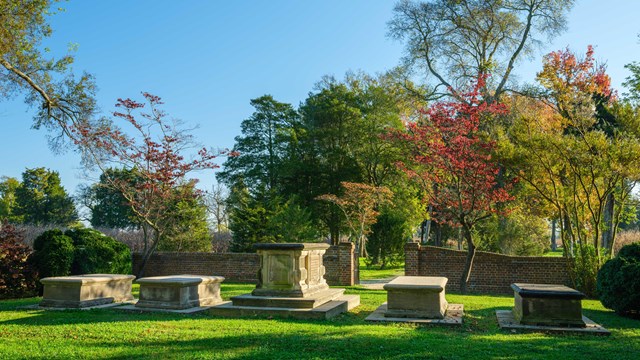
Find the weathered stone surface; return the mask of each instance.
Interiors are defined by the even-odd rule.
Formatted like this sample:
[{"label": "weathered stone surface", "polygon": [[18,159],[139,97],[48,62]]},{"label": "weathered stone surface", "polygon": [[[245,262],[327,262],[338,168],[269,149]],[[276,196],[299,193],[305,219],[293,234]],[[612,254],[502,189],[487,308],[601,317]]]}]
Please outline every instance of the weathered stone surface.
[{"label": "weathered stone surface", "polygon": [[321,243],[278,243],[274,244],[256,244],[255,247],[260,258],[260,269],[258,273],[258,282],[251,295],[256,296],[297,297],[306,297],[329,288],[324,278],[325,270],[323,263],[323,255],[330,245]]},{"label": "weathered stone surface", "polygon": [[136,282],[140,284],[140,297],[135,307],[144,308],[171,309],[185,309],[202,306],[214,305],[223,301],[220,295],[220,283],[224,281],[224,277],[216,276],[186,275],[177,275],[173,276],[168,276],[150,277],[138,279]]},{"label": "weathered stone surface", "polygon": [[396,317],[389,317],[385,315],[387,311],[387,303],[384,303],[375,310],[375,311],[365,318],[365,321],[374,322],[392,322],[407,323],[419,325],[459,325],[463,324],[464,310],[464,306],[461,304],[448,304],[447,310],[444,318],[430,318]]},{"label": "weathered stone surface", "polygon": [[496,310],[496,315],[500,328],[510,330],[513,332],[520,331],[554,333],[577,333],[599,335],[610,335],[611,333],[605,328],[584,316],[582,318],[586,325],[585,327],[577,327],[538,325],[529,325],[523,324],[515,320],[512,310]]},{"label": "weathered stone surface", "polygon": [[40,280],[44,287],[43,298],[39,305],[43,307],[74,308],[80,308],[91,307],[106,304],[130,301],[134,299],[131,293],[132,282],[135,276],[131,275],[105,274],[87,274],[85,275],[44,278]]},{"label": "weathered stone surface", "polygon": [[387,309],[385,313],[385,317],[396,318],[410,318],[443,319],[446,314],[448,304],[445,298],[445,288],[448,278],[440,277],[400,276],[382,286],[387,292]]},{"label": "weathered stone surface", "polygon": [[516,283],[511,286],[514,291],[514,302],[513,315],[515,320],[519,323],[525,325],[562,326],[586,327],[582,314],[581,301],[585,296],[583,293],[563,285],[532,284]]},{"label": "weathered stone surface", "polygon": [[345,290],[343,289],[328,289],[303,298],[293,297],[255,296],[251,294],[247,294],[231,297],[234,306],[240,306],[271,307],[286,308],[298,308],[302,309],[307,308],[311,309],[333,300],[343,295]]},{"label": "weathered stone surface", "polygon": [[360,303],[359,295],[343,295],[345,289],[330,289],[324,278],[323,254],[330,245],[315,243],[282,243],[280,244],[259,244],[255,245],[261,260],[261,266],[258,276],[258,283],[252,293],[232,297],[232,302],[217,305],[207,311],[213,315],[229,316],[264,315],[310,319],[326,319],[351,309]]},{"label": "weathered stone surface", "polygon": [[360,297],[357,295],[343,295],[314,308],[265,307],[253,306],[235,306],[231,302],[227,302],[217,305],[205,311],[211,315],[229,317],[246,316],[273,316],[281,318],[310,319],[322,320],[323,319],[329,319],[357,307],[360,303]]}]

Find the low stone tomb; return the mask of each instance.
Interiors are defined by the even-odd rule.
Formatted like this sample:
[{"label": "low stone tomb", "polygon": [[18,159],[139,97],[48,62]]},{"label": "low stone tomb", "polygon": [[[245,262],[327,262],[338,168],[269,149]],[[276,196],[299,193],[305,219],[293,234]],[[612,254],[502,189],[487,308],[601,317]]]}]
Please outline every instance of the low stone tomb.
[{"label": "low stone tomb", "polygon": [[387,302],[381,306],[365,320],[372,321],[387,321],[424,323],[462,324],[463,306],[459,304],[449,305],[445,297],[445,289],[448,279],[444,277],[404,276],[399,276],[383,286],[387,293]]},{"label": "low stone tomb", "polygon": [[84,275],[59,277],[48,277],[40,280],[44,287],[43,298],[39,305],[42,307],[65,308],[84,308],[98,306],[107,304],[124,302],[134,300],[131,292],[132,286],[132,282],[135,276],[131,275],[103,274],[88,274]]},{"label": "low stone tomb", "polygon": [[208,311],[214,315],[231,316],[260,314],[302,318],[328,318],[351,309],[359,304],[359,295],[344,295],[344,289],[330,289],[324,278],[325,270],[323,263],[323,255],[330,245],[321,243],[278,243],[276,244],[256,244],[255,247],[260,258],[260,268],[258,274],[258,281],[253,293],[232,297],[230,302],[213,307]]},{"label": "low stone tomb", "polygon": [[582,312],[581,301],[585,296],[583,293],[563,285],[534,284],[514,283],[511,286],[514,291],[515,303],[513,313],[515,320],[522,324],[535,325],[545,325],[552,326],[556,325],[565,326],[584,327],[585,323],[582,318]]},{"label": "low stone tomb", "polygon": [[169,276],[147,277],[136,280],[136,283],[140,284],[140,294],[139,299],[135,306],[137,308],[161,309],[172,310],[180,310],[214,305],[223,301],[220,295],[220,283],[224,281],[224,277],[218,276],[182,275]]},{"label": "low stone tomb", "polygon": [[514,292],[515,301],[513,311],[497,310],[496,313],[500,327],[513,330],[547,331],[552,332],[579,332],[609,335],[609,331],[582,315],[581,300],[585,297],[583,293],[563,285],[515,283],[511,285]]}]

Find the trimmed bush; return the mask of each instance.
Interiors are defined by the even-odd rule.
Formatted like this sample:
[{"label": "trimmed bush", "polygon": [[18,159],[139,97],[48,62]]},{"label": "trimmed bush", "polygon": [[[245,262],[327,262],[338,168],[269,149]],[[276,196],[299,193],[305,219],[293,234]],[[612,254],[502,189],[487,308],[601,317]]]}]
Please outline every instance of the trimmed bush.
[{"label": "trimmed bush", "polygon": [[623,315],[640,312],[640,244],[636,243],[625,246],[621,249],[616,257],[606,262],[602,267],[598,273],[597,280],[597,291],[603,305]]},{"label": "trimmed bush", "polygon": [[31,253],[31,249],[23,243],[24,238],[24,234],[8,223],[0,223],[0,299],[30,297],[36,295],[36,279],[37,273],[33,264],[27,260]]},{"label": "trimmed bush", "polygon": [[65,232],[65,235],[72,239],[75,249],[74,260],[71,266],[71,274],[75,275],[97,273],[120,274],[127,274],[131,273],[131,254],[129,248],[124,244],[93,229],[70,229]]},{"label": "trimmed bush", "polygon": [[34,252],[32,256],[33,262],[38,270],[40,278],[56,276],[66,276],[70,274],[71,265],[74,258],[74,248],[72,239],[64,235],[60,229],[53,229],[43,233],[34,240]]}]

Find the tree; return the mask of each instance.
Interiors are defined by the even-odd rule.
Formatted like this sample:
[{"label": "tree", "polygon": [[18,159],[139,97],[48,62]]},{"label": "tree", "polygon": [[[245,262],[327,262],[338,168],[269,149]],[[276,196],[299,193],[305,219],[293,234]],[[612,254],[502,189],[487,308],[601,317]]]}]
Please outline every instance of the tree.
[{"label": "tree", "polygon": [[404,41],[406,45],[406,54],[404,61],[407,67],[423,70],[432,81],[433,88],[425,96],[430,99],[437,99],[450,95],[463,102],[466,98],[456,91],[480,75],[492,74],[491,81],[486,83],[480,90],[486,102],[492,102],[499,99],[508,88],[509,78],[519,59],[531,55],[537,46],[542,43],[541,38],[551,39],[562,31],[566,25],[565,15],[573,5],[573,0],[559,1],[553,0],[442,0],[420,1],[402,0],[395,5],[393,18],[389,23],[389,33],[392,38]]},{"label": "tree", "polygon": [[230,187],[242,179],[252,192],[263,186],[269,191],[275,190],[281,185],[282,171],[281,166],[286,154],[290,139],[293,124],[297,121],[298,115],[291,105],[278,102],[270,94],[251,100],[251,105],[256,109],[250,118],[244,120],[241,125],[242,136],[236,136],[233,151],[237,156],[229,157],[223,165],[224,169],[216,175],[218,180]]},{"label": "tree", "polygon": [[2,177],[0,183],[0,219],[6,219],[10,222],[20,222],[20,218],[14,215],[16,204],[16,191],[20,186],[20,182],[18,179],[10,177]]},{"label": "tree", "polygon": [[[163,103],[160,98],[147,93],[143,93],[146,104],[129,99],[119,99],[115,107],[123,110],[112,113],[115,119],[101,119],[100,123],[82,123],[72,129],[76,143],[94,162],[103,172],[109,167],[117,166],[135,170],[139,177],[138,181],[133,182],[107,177],[110,187],[121,193],[144,232],[143,258],[138,276],[142,276],[146,264],[149,258],[161,244],[165,243],[180,221],[180,203],[199,200],[203,193],[194,189],[196,180],[186,177],[196,170],[214,169],[218,166],[213,161],[218,154],[203,148],[199,149],[196,156],[190,160],[185,159],[184,152],[193,147],[192,137],[175,122],[168,122],[166,113],[159,108]],[[115,120],[119,120],[131,129],[135,135],[127,135]],[[141,110],[148,104],[148,113]]]},{"label": "tree", "polygon": [[421,122],[408,124],[405,132],[394,131],[390,134],[403,143],[410,151],[408,158],[400,163],[406,174],[424,184],[427,203],[433,204],[434,212],[430,215],[438,222],[461,227],[467,246],[467,256],[460,283],[461,292],[466,293],[476,249],[472,231],[477,223],[487,219],[494,213],[500,212],[498,205],[513,199],[508,193],[509,185],[497,186],[499,168],[498,164],[492,161],[492,152],[496,143],[482,140],[479,136],[478,129],[480,119],[505,113],[504,106],[494,103],[488,103],[480,98],[479,91],[483,86],[483,78],[480,78],[470,93],[459,92],[464,99],[460,102],[438,102],[425,111],[426,119]]},{"label": "tree", "polygon": [[42,168],[27,169],[22,175],[22,182],[15,192],[15,208],[14,213],[23,223],[37,225],[53,224],[67,226],[79,220],[73,199],[68,195],[61,184],[58,172],[52,171]]},{"label": "tree", "polygon": [[640,150],[640,117],[630,104],[620,104],[610,86],[610,79],[603,66],[596,64],[591,46],[582,60],[567,49],[548,54],[544,59],[543,69],[537,76],[544,89],[544,102],[518,99],[520,110],[516,114],[510,136],[515,145],[513,165],[521,174],[521,179],[535,189],[543,200],[553,205],[559,222],[566,256],[572,260],[575,286],[589,294],[595,293],[596,272],[604,260],[611,256],[619,223],[640,170],[637,163],[637,155]]},{"label": "tree", "polygon": [[376,208],[390,203],[393,196],[392,192],[386,187],[378,187],[360,183],[356,183],[342,182],[343,194],[340,196],[329,194],[320,195],[317,199],[335,204],[344,215],[350,234],[350,239],[356,246],[359,256],[363,257],[367,257],[366,246],[367,236],[371,231],[371,226],[376,223],[379,212]]},{"label": "tree", "polygon": [[135,170],[108,168],[100,176],[99,182],[90,186],[84,188],[81,192],[80,198],[84,205],[90,210],[90,220],[92,227],[105,227],[121,229],[128,229],[139,228],[140,224],[137,220],[126,199],[118,189],[110,185],[115,182],[126,182],[134,183],[141,180]]},{"label": "tree", "polygon": [[27,104],[37,109],[33,124],[34,128],[46,127],[56,132],[56,136],[52,137],[54,147],[66,136],[72,136],[70,128],[79,122],[88,121],[95,110],[95,86],[93,77],[86,73],[76,79],[70,68],[75,58],[71,55],[66,55],[57,60],[45,58],[42,49],[42,40],[52,35],[52,30],[47,21],[47,17],[57,12],[51,9],[57,0],[5,0],[0,3],[0,17],[2,24],[0,28],[0,94],[4,97],[9,97],[17,93],[25,93],[25,100]]}]

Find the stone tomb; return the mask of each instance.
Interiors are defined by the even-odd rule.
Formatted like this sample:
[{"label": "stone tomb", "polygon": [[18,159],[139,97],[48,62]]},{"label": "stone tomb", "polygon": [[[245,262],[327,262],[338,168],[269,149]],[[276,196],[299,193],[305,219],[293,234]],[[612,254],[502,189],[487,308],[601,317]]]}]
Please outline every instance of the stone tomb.
[{"label": "stone tomb", "polygon": [[585,297],[583,293],[563,285],[514,283],[511,286],[514,291],[515,303],[512,311],[497,310],[496,314],[501,328],[512,329],[546,331],[564,331],[583,332],[601,334],[610,334],[607,330],[582,315],[581,300]]},{"label": "stone tomb", "polygon": [[276,244],[256,244],[255,247],[260,258],[260,268],[258,272],[258,281],[253,293],[232,297],[230,302],[213,307],[208,311],[214,315],[230,316],[247,315],[274,315],[299,318],[328,318],[349,310],[359,305],[359,295],[344,295],[344,289],[330,289],[324,278],[325,270],[323,263],[323,255],[330,245],[321,243],[278,243]]},{"label": "stone tomb", "polygon": [[383,286],[387,293],[387,302],[382,305],[365,320],[372,321],[386,321],[420,323],[462,324],[463,306],[459,304],[453,304],[449,305],[445,298],[445,287],[448,279],[444,277],[399,276]]},{"label": "stone tomb", "polygon": [[511,286],[514,291],[515,303],[513,310],[514,319],[522,324],[531,325],[564,326],[585,327],[585,323],[582,318],[582,313],[581,300],[586,296],[582,293],[563,285],[534,284],[514,283]]},{"label": "stone tomb", "polygon": [[94,307],[109,304],[125,302],[134,300],[131,292],[132,286],[132,282],[135,276],[131,275],[103,274],[88,274],[84,275],[59,277],[48,277],[40,280],[44,287],[43,298],[39,305],[41,307],[64,308],[83,308]]},{"label": "stone tomb", "polygon": [[141,278],[136,281],[140,286],[140,295],[135,307],[139,309],[151,309],[180,310],[203,307],[214,305],[223,302],[220,293],[220,283],[224,281],[224,277],[218,276],[182,275],[175,275],[173,276],[162,276]]}]

